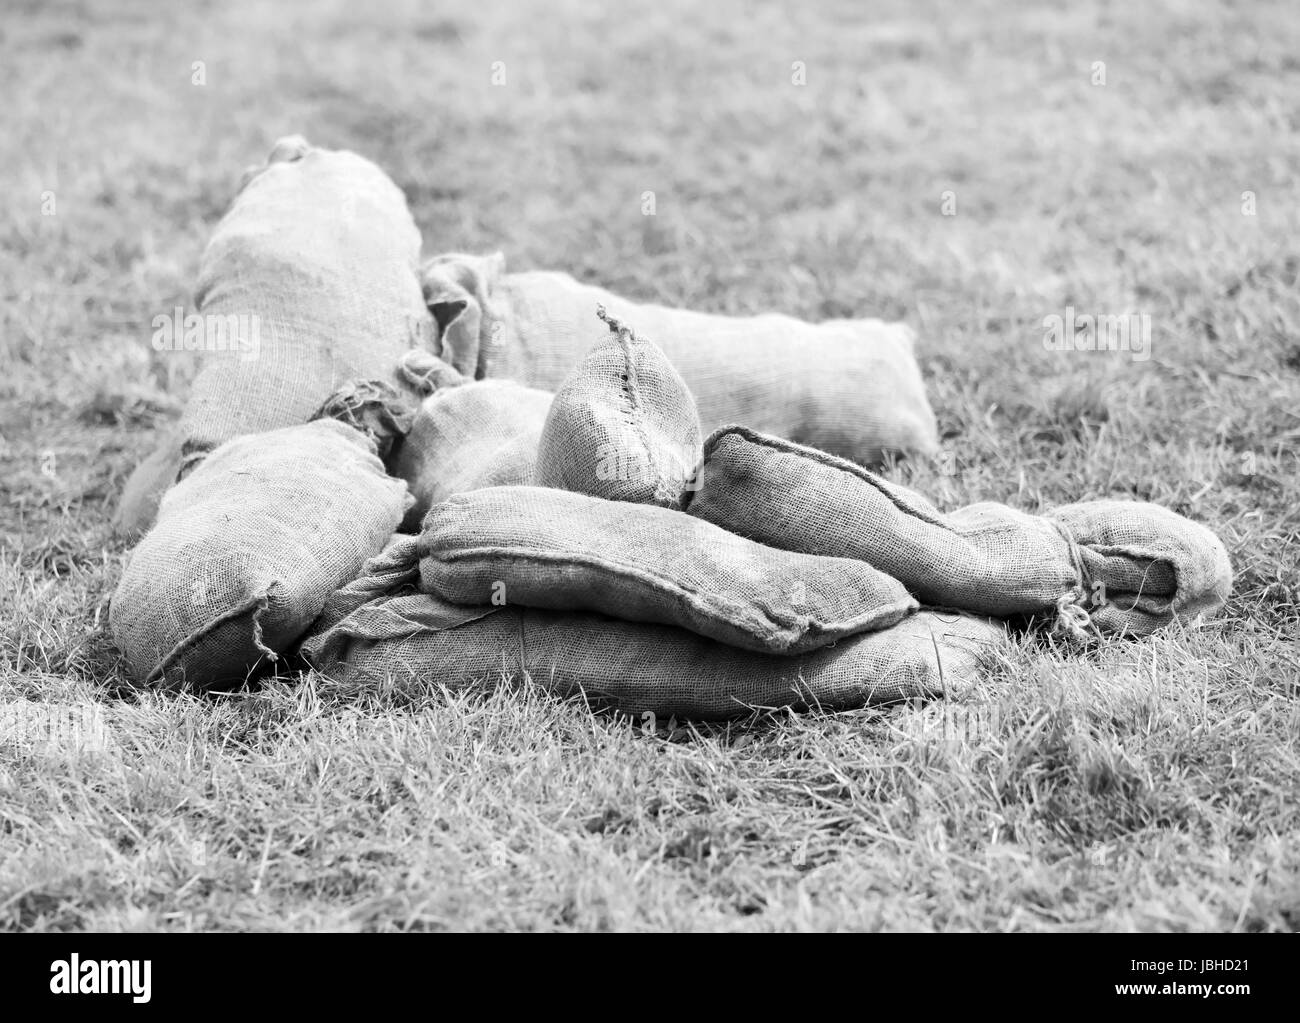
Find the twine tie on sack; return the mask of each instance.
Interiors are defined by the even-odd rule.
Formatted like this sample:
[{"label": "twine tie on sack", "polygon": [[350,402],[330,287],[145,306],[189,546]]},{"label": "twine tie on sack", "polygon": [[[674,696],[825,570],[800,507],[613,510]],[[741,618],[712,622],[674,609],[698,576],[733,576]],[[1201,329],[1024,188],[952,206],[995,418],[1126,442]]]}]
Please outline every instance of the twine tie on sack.
[{"label": "twine tie on sack", "polygon": [[1080,547],[1069,527],[1057,520],[1049,520],[1066,543],[1070,561],[1076,576],[1075,586],[1060,596],[1055,606],[1057,616],[1052,628],[1052,633],[1064,636],[1069,640],[1081,644],[1090,641],[1095,630],[1090,613],[1084,605],[1092,591],[1092,579],[1084,561]]},{"label": "twine tie on sack", "polygon": [[623,340],[628,341],[640,340],[631,328],[616,318],[609,315],[604,305],[598,303],[596,309],[597,316],[601,321],[606,323],[610,331],[619,335]]},{"label": "twine tie on sack", "polygon": [[370,440],[381,460],[387,458],[394,444],[410,431],[414,415],[411,403],[385,382],[377,380],[362,380],[346,384],[328,398],[312,416],[312,420],[329,418],[337,420],[365,435]]}]

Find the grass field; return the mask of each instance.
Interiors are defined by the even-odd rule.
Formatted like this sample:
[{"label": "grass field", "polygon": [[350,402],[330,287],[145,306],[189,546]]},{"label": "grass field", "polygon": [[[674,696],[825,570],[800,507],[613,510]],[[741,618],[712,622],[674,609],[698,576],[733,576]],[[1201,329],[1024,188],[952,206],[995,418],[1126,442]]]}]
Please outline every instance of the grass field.
[{"label": "grass field", "polygon": [[[697,4],[665,0],[613,10],[601,3],[327,4],[8,2],[0,44],[0,705],[10,721],[78,721],[95,742],[42,741],[31,727],[0,747],[0,926],[11,929],[1173,929],[1293,930],[1300,926],[1300,442],[1300,24],[1290,3],[957,3]],[[160,697],[128,688],[105,630],[107,604],[127,552],[106,529],[122,480],[183,402],[194,356],[151,349],[151,318],[189,301],[201,248],[245,167],[291,131],[374,158],[406,192],[429,252],[503,250],[513,268],[559,268],[634,296],[715,311],[899,317],[914,324],[946,456],[895,471],[948,508],[985,498],[1032,510],[1103,495],[1158,501],[1217,530],[1233,557],[1236,593],[1221,617],[1075,655],[1043,641],[1016,644],[964,703],[837,714],[764,716],[718,728],[660,721],[658,731],[523,687],[359,693],[310,675],[226,699]],[[1149,316],[1151,357],[1045,349],[1043,319],[1082,313]]]}]

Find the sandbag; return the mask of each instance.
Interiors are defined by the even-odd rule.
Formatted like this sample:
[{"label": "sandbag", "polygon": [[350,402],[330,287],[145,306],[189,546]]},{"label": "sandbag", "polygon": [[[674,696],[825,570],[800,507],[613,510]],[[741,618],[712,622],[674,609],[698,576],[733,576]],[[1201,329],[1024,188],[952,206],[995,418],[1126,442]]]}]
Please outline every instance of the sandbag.
[{"label": "sandbag", "polygon": [[416,273],[421,240],[400,190],[377,166],[354,153],[313,148],[300,138],[280,140],[266,167],[247,182],[209,240],[200,267],[196,303],[203,320],[256,317],[257,339],[251,350],[206,352],[180,424],[187,450],[208,450],[235,436],[303,423],[334,390],[350,380],[382,380],[405,387],[395,368],[405,350],[433,339],[433,329]]},{"label": "sandbag", "polygon": [[594,313],[609,327],[560,387],[550,408],[538,450],[535,482],[540,486],[564,489],[607,499],[680,508],[702,458],[702,436],[695,401],[678,373],[655,343],[641,337],[599,308]]},{"label": "sandbag", "polygon": [[624,621],[595,613],[551,611],[511,605],[503,607],[454,605],[428,593],[407,593],[413,577],[415,537],[389,551],[363,576],[331,598],[318,626],[302,646],[302,653],[319,671],[346,684],[369,685],[428,682],[458,689],[474,683],[526,676],[560,697],[580,693],[626,712],[709,719],[743,716],[756,707],[843,709],[907,699],[962,695],[974,684],[986,656],[1005,638],[1004,625],[993,620],[923,611],[881,631],[860,634],[803,655],[781,656],[739,649],[673,626]]},{"label": "sandbag", "polygon": [[201,689],[239,685],[290,649],[318,616],[329,595],[355,578],[367,560],[383,549],[402,516],[407,500],[405,484],[386,476],[370,442],[362,434],[333,419],[233,439],[212,452],[162,497],[157,523],[133,551],[110,605],[110,628],[132,676],[139,682]]},{"label": "sandbag", "polygon": [[755,543],[674,509],[611,501],[562,490],[528,486],[486,488],[456,495],[430,509],[418,546],[420,588],[456,605],[520,605],[555,610],[589,610],[629,621],[674,625],[735,647],[774,654],[799,653],[823,647],[856,634],[892,626],[918,607],[900,583],[861,561],[796,554]]},{"label": "sandbag", "polygon": [[1232,573],[1225,547],[1211,531],[1159,506],[1137,502],[1106,500],[1067,505],[1039,517],[996,503],[977,503],[943,515],[920,495],[829,454],[741,428],[729,428],[708,438],[699,488],[691,494],[689,513],[760,543],[804,553],[860,559],[899,579],[922,603],[999,616],[1058,609],[1062,624],[1078,632],[1093,624],[1100,632],[1145,635],[1175,619],[1218,610],[1230,594]]},{"label": "sandbag", "polygon": [[441,355],[465,375],[477,378],[510,378],[553,392],[585,355],[592,339],[588,326],[598,305],[660,347],[693,393],[705,432],[734,422],[809,444],[865,464],[879,462],[887,453],[925,453],[937,450],[937,429],[913,351],[915,337],[907,325],[872,319],[833,320],[814,325],[779,314],[728,317],[635,303],[559,272],[506,273],[502,255],[483,257],[449,253],[426,261],[423,273],[425,299],[441,328]]},{"label": "sandbag", "polygon": [[164,493],[175,481],[182,465],[181,439],[175,435],[170,435],[161,442],[154,452],[138,465],[128,478],[111,521],[111,527],[114,535],[130,540],[136,540],[148,530],[155,520],[159,503]]},{"label": "sandbag", "polygon": [[157,506],[148,497],[176,480],[172,465],[178,443],[189,456],[188,464],[233,436],[303,423],[337,387],[351,380],[384,380],[400,388],[408,386],[393,372],[400,356],[414,345],[431,346],[436,331],[421,296],[417,272],[420,238],[401,192],[378,167],[353,153],[315,148],[296,135],[278,140],[264,166],[247,171],[239,195],[215,229],[202,257],[196,294],[197,336],[184,324],[174,324],[170,344],[155,335],[155,346],[193,351],[201,361],[176,438],[164,440],[156,453],[140,465],[124,492],[113,524],[118,535],[134,537],[150,526]]},{"label": "sandbag", "polygon": [[511,381],[488,380],[441,387],[422,402],[406,435],[397,445],[390,463],[392,473],[407,482],[414,499],[401,528],[416,531],[429,507],[454,494],[480,487],[530,483],[533,479],[539,443],[553,395]]}]

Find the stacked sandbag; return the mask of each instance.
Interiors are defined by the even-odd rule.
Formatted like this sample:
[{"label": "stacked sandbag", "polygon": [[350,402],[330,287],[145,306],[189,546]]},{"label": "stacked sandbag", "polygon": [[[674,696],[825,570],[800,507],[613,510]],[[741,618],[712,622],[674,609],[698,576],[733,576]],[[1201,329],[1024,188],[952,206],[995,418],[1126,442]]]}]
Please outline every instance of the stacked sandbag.
[{"label": "stacked sandbag", "polygon": [[1145,635],[1177,618],[1217,611],[1230,595],[1232,573],[1225,547],[1212,532],[1162,507],[1138,502],[1105,500],[1068,505],[1037,517],[997,503],[980,503],[943,514],[921,496],[829,454],[741,428],[729,428],[708,438],[698,491],[692,492],[689,513],[735,533],[784,550],[862,560],[901,581],[922,603],[999,616],[1057,610],[1065,628],[1080,632],[1091,622],[1100,632]]},{"label": "stacked sandbag", "polygon": [[[313,148],[298,136],[279,140],[264,167],[249,176],[226,216],[218,223],[203,255],[195,298],[202,336],[192,341],[202,360],[176,440],[186,453],[205,453],[235,436],[304,423],[334,390],[351,380],[382,380],[405,387],[395,371],[399,357],[412,346],[431,343],[434,332],[416,272],[421,241],[401,192],[377,166],[353,153]],[[174,441],[161,453],[143,463],[132,477],[116,519],[120,532],[133,536],[152,519],[147,497],[165,490],[178,476]]]},{"label": "stacked sandbag", "polygon": [[559,387],[590,346],[589,321],[598,305],[660,346],[694,396],[705,431],[735,423],[784,436],[866,464],[878,462],[888,453],[925,453],[937,449],[937,429],[914,355],[912,331],[906,325],[871,319],[834,320],[814,325],[778,314],[731,318],[633,302],[559,272],[506,273],[502,256],[479,257],[453,254],[433,258],[424,265],[424,295],[441,329],[441,354],[463,374],[477,378],[508,378],[551,391]]},{"label": "stacked sandbag", "polygon": [[738,648],[675,626],[629,621],[584,611],[558,611],[514,605],[455,604],[430,593],[407,593],[415,575],[421,540],[391,549],[364,576],[335,595],[301,652],[322,672],[342,682],[359,685],[416,682],[458,688],[477,682],[526,677],[560,696],[581,693],[627,712],[709,719],[742,716],[757,707],[843,709],[904,699],[960,695],[974,684],[985,657],[1005,638],[1002,623],[958,614],[917,613],[878,631],[863,632],[803,654],[775,655]]},{"label": "stacked sandbag", "polygon": [[560,488],[616,501],[652,504],[680,509],[702,457],[702,435],[695,402],[687,386],[660,349],[599,308],[595,312],[609,327],[560,387],[551,406],[540,441],[535,482],[540,486]]},{"label": "stacked sandbag", "polygon": [[291,649],[320,613],[329,595],[354,580],[365,563],[383,549],[400,521],[408,500],[404,483],[387,476],[371,442],[361,433],[331,418],[254,435],[238,437],[218,447],[162,497],[157,523],[133,551],[110,605],[110,627],[131,674],[139,683],[200,689],[237,687]]},{"label": "stacked sandbag", "polygon": [[552,394],[506,380],[465,381],[456,371],[434,357],[422,353],[403,359],[402,371],[415,385],[432,391],[419,407],[408,432],[397,444],[390,463],[393,474],[407,482],[414,500],[402,525],[403,530],[416,531],[429,508],[452,495],[481,487],[526,484],[533,480],[541,435],[553,398]]},{"label": "stacked sandbag", "polygon": [[861,561],[791,553],[753,542],[684,513],[652,505],[621,503],[548,487],[488,487],[454,496],[429,510],[418,546],[420,588],[456,605],[516,605],[560,611],[595,611],[627,621],[669,624],[737,648],[776,654],[804,653],[860,633],[890,627],[917,609],[917,603],[896,580]]}]

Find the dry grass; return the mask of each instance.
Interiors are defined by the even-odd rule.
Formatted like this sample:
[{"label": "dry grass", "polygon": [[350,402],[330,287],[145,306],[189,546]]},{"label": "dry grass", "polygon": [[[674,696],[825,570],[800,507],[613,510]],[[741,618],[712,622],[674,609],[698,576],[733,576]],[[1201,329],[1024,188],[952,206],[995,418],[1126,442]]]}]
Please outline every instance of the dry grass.
[{"label": "dry grass", "polygon": [[[273,4],[34,4],[4,20],[0,230],[0,696],[30,718],[48,701],[98,740],[78,755],[64,743],[6,743],[0,763],[0,925],[12,928],[577,928],[1295,929],[1300,923],[1300,547],[1300,158],[1293,98],[1300,86],[1300,27],[1286,5],[918,4],[900,1],[867,18],[853,5],[489,5],[344,4],[285,12]],[[124,687],[102,624],[124,553],[104,526],[123,478],[186,393],[188,356],[149,348],[151,317],[188,301],[200,248],[243,168],[289,131],[376,158],[406,191],[430,251],[504,249],[513,267],[561,267],[634,296],[716,310],[903,316],[916,326],[948,457],[898,472],[947,506],[989,498],[1032,510],[1107,494],[1156,500],[1215,528],[1228,544],[1239,578],[1227,613],[1203,626],[1074,656],[1029,642],[1011,650],[971,700],[958,705],[754,719],[719,729],[661,722],[658,731],[523,687],[353,692],[310,676],[227,699],[159,698]],[[1042,318],[1079,312],[1151,316],[1153,358],[1043,350]],[[792,61],[805,61],[807,85],[792,85]],[[506,85],[490,85],[493,61],[505,62]],[[206,85],[191,85],[193,61],[205,61]],[[44,191],[55,192],[57,215],[41,216]],[[649,189],[659,214],[640,215]]]}]

